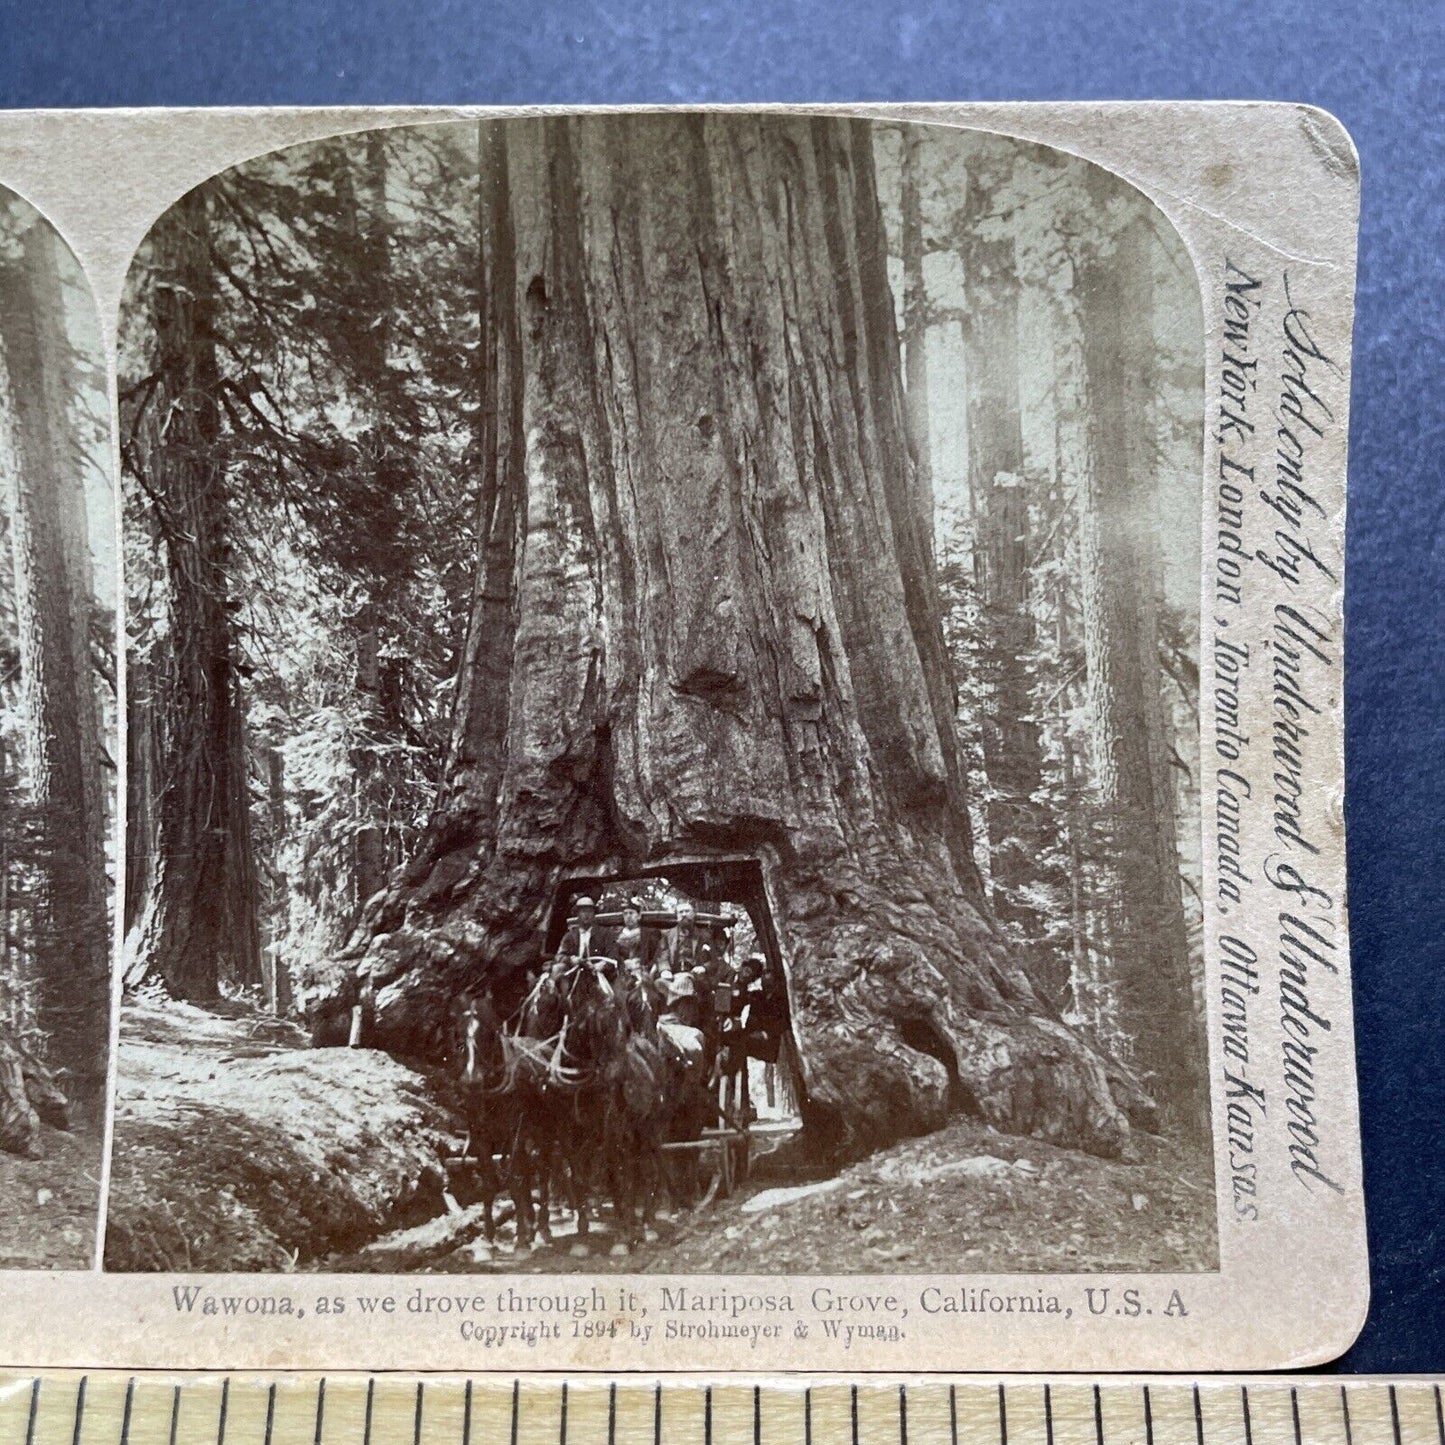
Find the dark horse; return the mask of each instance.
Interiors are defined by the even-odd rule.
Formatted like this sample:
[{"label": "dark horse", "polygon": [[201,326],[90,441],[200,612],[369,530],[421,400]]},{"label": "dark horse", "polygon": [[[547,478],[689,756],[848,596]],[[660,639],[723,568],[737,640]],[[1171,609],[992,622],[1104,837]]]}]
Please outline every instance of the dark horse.
[{"label": "dark horse", "polygon": [[510,1084],[503,1029],[489,989],[462,998],[457,1015],[457,1054],[460,1067],[462,1104],[468,1132],[463,1155],[474,1160],[485,1209],[485,1234],[489,1243],[495,1242],[494,1204],[497,1195],[512,1182],[506,1176],[513,1172],[514,1148],[519,1119],[516,1095]]},{"label": "dark horse", "polygon": [[564,1186],[575,1214],[579,1247],[585,1249],[595,1196],[610,1200],[617,1233],[614,1252],[624,1254],[650,1229],[660,1191],[667,1185],[675,1203],[692,1204],[697,1185],[664,1177],[662,1144],[670,1137],[692,1137],[717,1114],[702,1058],[691,1058],[657,1024],[658,989],[644,974],[598,959],[547,970],[535,981],[510,1022],[500,1019],[490,988],[463,998],[457,1007],[455,1043],[468,1131],[466,1154],[475,1158],[486,1210],[486,1238],[495,1240],[494,1200],[506,1188],[514,1200],[518,1249],[550,1240],[550,1205],[553,1186]]},{"label": "dark horse", "polygon": [[565,1177],[581,1234],[586,1228],[585,1184],[577,1157],[577,1102],[583,1079],[569,1050],[568,976],[548,970],[539,977],[521,1004],[516,1029],[503,1040],[508,1054],[509,1085],[516,1095],[519,1120],[514,1152],[514,1181],[519,1246],[528,1247],[536,1237],[550,1243],[551,1190],[554,1177]]},{"label": "dark horse", "polygon": [[665,1183],[662,1146],[695,1096],[700,1093],[693,1066],[658,1029],[656,986],[643,974],[625,969],[616,975],[603,968],[577,978],[570,998],[570,1018],[576,1022],[576,1056],[587,1077],[585,1108],[591,1122],[592,1173],[611,1199],[619,1240],[614,1252],[623,1253],[645,1235],[652,1225],[659,1195]]},{"label": "dark horse", "polygon": [[583,960],[554,980],[564,1004],[563,1057],[573,1088],[555,1117],[558,1167],[567,1171],[570,1200],[576,1212],[579,1246],[588,1238],[593,1193],[602,1192],[617,1200],[618,1178],[611,1128],[614,1105],[614,1078],[617,1060],[630,1035],[631,1026],[626,1004],[617,986],[615,965],[608,959]]}]

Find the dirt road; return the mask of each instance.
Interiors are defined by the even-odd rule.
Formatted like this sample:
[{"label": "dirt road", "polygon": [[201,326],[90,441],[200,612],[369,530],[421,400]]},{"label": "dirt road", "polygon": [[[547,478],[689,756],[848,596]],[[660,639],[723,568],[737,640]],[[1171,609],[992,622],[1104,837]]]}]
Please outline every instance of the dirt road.
[{"label": "dirt road", "polygon": [[[373,1050],[306,1050],[298,1030],[251,1017],[225,1019],[177,1005],[127,1010],[107,1255],[122,1267],[492,1272],[807,1273],[1190,1271],[1215,1267],[1213,1186],[1208,1163],[1171,1140],[1137,1136],[1140,1162],[1127,1164],[1000,1133],[968,1119],[877,1153],[830,1178],[769,1177],[768,1160],[732,1198],[660,1220],[655,1238],[623,1255],[605,1217],[583,1250],[566,1215],[554,1216],[554,1244],[518,1255],[508,1220],[494,1249],[472,1237],[480,1226],[475,1212],[443,1213],[441,1154],[461,1149],[421,1078]],[[74,1264],[88,1261],[94,1194],[83,1171],[59,1152],[78,1144],[54,1135],[55,1147],[42,1163],[0,1162],[0,1199],[37,1200],[43,1188],[53,1197],[0,1219],[0,1263],[41,1260],[61,1240]]]},{"label": "dirt road", "polygon": [[1213,1269],[1217,1260],[1212,1186],[1207,1165],[1193,1168],[1177,1143],[1141,1137],[1141,1162],[1124,1164],[1009,1136],[960,1119],[939,1132],[893,1146],[827,1179],[800,1186],[758,1182],[713,1207],[660,1222],[657,1239],[625,1256],[610,1254],[614,1238],[604,1225],[584,1258],[564,1222],[554,1244],[519,1259],[506,1244],[492,1252],[481,1244],[465,1247],[435,1266],[438,1270],[562,1271],[676,1273],[984,1273],[1186,1271]]}]

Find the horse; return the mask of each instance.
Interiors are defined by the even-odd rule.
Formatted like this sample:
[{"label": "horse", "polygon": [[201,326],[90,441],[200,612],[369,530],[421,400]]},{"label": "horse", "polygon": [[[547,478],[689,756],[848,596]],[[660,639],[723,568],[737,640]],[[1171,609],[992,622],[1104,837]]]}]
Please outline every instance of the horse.
[{"label": "horse", "polygon": [[489,989],[479,994],[470,994],[461,999],[457,1021],[458,1038],[456,1051],[460,1065],[462,1103],[468,1130],[463,1156],[475,1159],[484,1206],[485,1236],[489,1243],[495,1243],[494,1201],[508,1182],[495,1160],[500,1155],[508,1173],[512,1172],[517,1115],[516,1100],[510,1084],[502,1027]]},{"label": "horse", "polygon": [[593,1121],[594,1157],[609,1194],[620,1238],[614,1252],[622,1254],[652,1228],[658,1197],[665,1183],[662,1144],[678,1121],[679,1111],[694,1117],[699,1106],[706,1109],[705,1064],[697,1031],[685,1031],[695,1042],[691,1049],[682,1042],[675,1027],[671,1033],[659,1027],[657,1008],[661,998],[657,984],[642,970],[624,968],[614,981],[604,968],[589,980],[579,978],[572,988],[572,1016],[578,1027],[577,1056],[591,1060],[587,1105]]},{"label": "horse", "polygon": [[551,1243],[550,1216],[553,1175],[566,1174],[572,1207],[578,1212],[581,1233],[585,1233],[585,1204],[572,1154],[576,1097],[583,1078],[569,1055],[568,1037],[571,1026],[567,1001],[568,976],[547,970],[536,980],[519,1007],[515,1030],[503,1038],[509,1061],[509,1077],[517,1098],[519,1120],[513,1153],[519,1246],[528,1246],[536,1239]]},{"label": "horse", "polygon": [[589,1235],[589,1213],[594,1189],[601,1188],[616,1201],[620,1188],[612,1132],[618,1070],[631,1030],[630,1013],[611,960],[593,959],[580,962],[563,976],[567,1020],[564,1032],[565,1064],[578,1082],[559,1125],[560,1161],[567,1170],[572,1203],[576,1211],[579,1245]]},{"label": "horse", "polygon": [[[596,1193],[610,1200],[619,1235],[613,1251],[621,1255],[649,1229],[664,1180],[661,1145],[667,1137],[690,1137],[716,1117],[716,1100],[710,1098],[700,1032],[681,1030],[697,1042],[691,1050],[659,1024],[660,988],[644,971],[592,958],[545,971],[532,983],[509,1026],[499,1021],[489,991],[463,1005],[462,1072],[470,1101],[468,1120],[473,1129],[490,1128],[489,1140],[507,1160],[507,1177],[515,1204],[518,1248],[551,1241],[550,1204],[554,1185],[564,1185],[575,1214],[579,1248],[585,1249]],[[689,1198],[675,1185],[670,1190],[676,1203],[692,1203],[696,1182]]]}]

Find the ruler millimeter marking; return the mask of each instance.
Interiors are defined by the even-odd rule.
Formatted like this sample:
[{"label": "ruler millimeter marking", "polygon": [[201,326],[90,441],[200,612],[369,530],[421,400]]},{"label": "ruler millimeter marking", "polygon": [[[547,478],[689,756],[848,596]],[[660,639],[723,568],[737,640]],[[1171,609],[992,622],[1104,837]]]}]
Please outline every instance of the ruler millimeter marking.
[{"label": "ruler millimeter marking", "polygon": [[628,1377],[364,1376],[158,1375],[59,1372],[33,1376],[0,1374],[0,1445],[1445,1445],[1445,1400],[1435,1379],[1351,1380],[1323,1377],[1097,1380],[833,1380],[661,1381]]}]

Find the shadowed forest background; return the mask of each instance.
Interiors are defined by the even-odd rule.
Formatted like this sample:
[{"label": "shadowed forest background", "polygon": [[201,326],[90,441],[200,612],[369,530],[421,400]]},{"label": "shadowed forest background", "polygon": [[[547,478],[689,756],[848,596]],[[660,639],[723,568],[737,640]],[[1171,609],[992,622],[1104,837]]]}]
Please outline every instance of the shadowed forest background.
[{"label": "shadowed forest background", "polygon": [[[1209,1267],[1215,1250],[1201,976],[1197,739],[1202,333],[1197,283],[1178,237],[1141,195],[1085,162],[993,135],[826,119],[674,116],[401,128],[315,143],[231,169],[181,199],[155,226],[133,269],[121,324],[120,387],[128,607],[125,1015],[108,1262],[119,1268],[266,1268],[338,1257],[441,1208],[436,1155],[457,1127],[447,1091],[449,1007],[535,967],[568,878],[755,861],[766,886],[738,902],[767,912],[787,979],[805,1152],[826,1169],[932,1132],[930,1163],[905,1158],[876,1192],[1010,1135],[1042,1141],[1059,1212],[1024,1224],[999,1197],[966,1206],[1000,1222],[966,1267],[1030,1267],[1028,1234],[1067,1237],[1064,1215],[1097,1215],[1073,1253],[1088,1267]],[[791,1269],[829,1256],[823,1222],[749,1268]],[[365,1049],[314,1049],[361,1009]],[[276,1198],[320,1157],[333,1178]],[[304,1129],[281,1124],[300,1089],[309,1103]],[[724,1267],[704,1235],[692,1268]],[[1157,1230],[1133,1219],[1153,1197]]]},{"label": "shadowed forest background", "polygon": [[114,507],[105,373],[93,300],[73,256],[48,223],[15,195],[0,190],[0,1201],[0,1267],[86,1268],[93,1254],[111,1017],[110,910],[114,876],[112,835],[116,719]]}]

